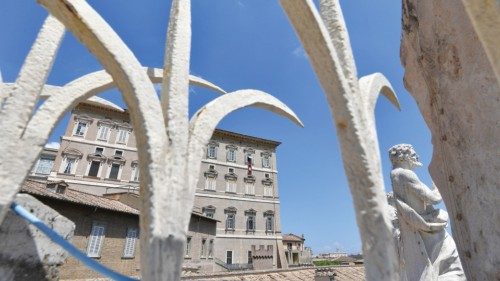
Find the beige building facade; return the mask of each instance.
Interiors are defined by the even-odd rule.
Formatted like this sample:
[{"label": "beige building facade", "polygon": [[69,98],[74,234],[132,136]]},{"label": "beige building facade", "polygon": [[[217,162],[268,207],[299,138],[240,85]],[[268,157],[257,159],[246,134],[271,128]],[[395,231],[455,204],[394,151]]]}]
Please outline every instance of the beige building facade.
[{"label": "beige building facade", "polygon": [[[280,221],[280,207],[276,163],[276,149],[280,143],[278,142],[221,130],[216,130],[208,146],[202,164],[200,179],[196,190],[194,211],[217,221],[215,240],[210,247],[213,252],[210,256],[206,253],[202,258],[213,261],[216,265],[215,270],[230,270],[254,268],[253,262],[256,249],[272,252],[272,268],[286,268],[287,264],[283,249]],[[112,193],[123,192],[138,192],[140,178],[135,137],[127,111],[112,104],[100,104],[80,103],[73,110],[65,133],[62,137],[48,180],[53,181],[63,180],[77,190],[101,196]],[[188,261],[195,258],[187,257]],[[266,268],[271,263],[267,261]]]}]

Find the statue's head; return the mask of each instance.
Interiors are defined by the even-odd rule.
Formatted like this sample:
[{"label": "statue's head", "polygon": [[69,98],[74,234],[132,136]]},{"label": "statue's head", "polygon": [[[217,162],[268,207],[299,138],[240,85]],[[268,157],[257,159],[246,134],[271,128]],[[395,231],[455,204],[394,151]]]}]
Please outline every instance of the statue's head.
[{"label": "statue's head", "polygon": [[389,157],[391,162],[393,166],[406,166],[409,168],[419,167],[423,164],[419,162],[419,158],[417,154],[412,145],[408,144],[397,144],[390,148],[388,152],[389,152]]}]

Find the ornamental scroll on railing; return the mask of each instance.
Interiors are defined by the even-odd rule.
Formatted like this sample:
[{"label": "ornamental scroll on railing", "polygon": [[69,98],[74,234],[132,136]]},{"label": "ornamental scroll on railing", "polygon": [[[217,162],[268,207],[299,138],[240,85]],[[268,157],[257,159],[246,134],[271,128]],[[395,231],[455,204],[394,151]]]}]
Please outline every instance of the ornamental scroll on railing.
[{"label": "ornamental scroll on railing", "polygon": [[[185,239],[203,152],[218,122],[225,116],[236,109],[248,106],[262,107],[284,116],[302,126],[297,116],[285,105],[270,95],[256,90],[242,90],[228,93],[208,81],[189,75],[191,39],[190,0],[173,0],[170,17],[163,70],[142,67],[128,47],[105,21],[83,0],[38,0],[51,14],[45,22],[15,82],[0,84],[0,126],[3,132],[0,136],[0,177],[2,181],[0,200],[0,220],[4,216],[11,202],[36,160],[54,127],[66,111],[80,102],[115,86],[119,89],[129,110],[136,134],[141,176],[141,270],[142,280],[179,280],[181,269]],[[374,107],[380,91],[399,108],[398,101],[388,81],[379,73],[358,79],[347,32],[338,0],[321,0],[319,13],[311,0],[280,0],[283,8],[300,38],[324,90],[331,108],[341,146],[344,164],[352,193],[363,246],[367,280],[397,280],[397,260],[388,217],[374,117]],[[106,71],[91,73],[60,87],[45,84],[64,34],[66,28],[94,54]],[[188,88],[190,83],[209,88],[223,95],[203,107],[189,121],[188,116]],[[160,101],[152,83],[162,83]],[[46,99],[35,112],[35,104]]]}]

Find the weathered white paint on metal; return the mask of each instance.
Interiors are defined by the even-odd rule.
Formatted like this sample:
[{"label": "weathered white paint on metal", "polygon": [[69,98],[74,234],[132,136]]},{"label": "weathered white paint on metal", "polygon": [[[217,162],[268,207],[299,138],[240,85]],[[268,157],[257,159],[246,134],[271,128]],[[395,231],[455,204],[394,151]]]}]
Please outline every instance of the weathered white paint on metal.
[{"label": "weathered white paint on metal", "polygon": [[373,116],[367,109],[367,101],[363,97],[357,79],[347,34],[340,7],[336,1],[320,1],[322,20],[312,0],[280,0],[281,4],[299,37],[324,90],[334,118],[341,147],[344,165],[354,202],[357,220],[361,235],[367,280],[398,280],[398,261],[395,248],[392,242],[392,227],[389,220],[380,163],[380,155],[374,127]]},{"label": "weathered white paint on metal", "polygon": [[498,82],[500,82],[500,2],[497,0],[462,0],[462,2],[486,53],[497,78]]},{"label": "weathered white paint on metal", "polygon": [[0,175],[2,182],[0,189],[0,220],[1,222],[13,198],[17,191],[14,187],[18,187],[24,179],[26,175],[21,167],[31,166],[33,162],[17,155],[18,151],[18,140],[22,134],[31,115],[39,95],[54,61],[54,59],[64,34],[65,29],[63,24],[53,17],[49,16],[44,23],[22,67],[14,85],[11,87],[2,87],[2,105],[0,109],[0,127],[3,131],[0,135]]},{"label": "weathered white paint on metal", "polygon": [[[168,217],[172,217],[163,213],[168,201],[164,200],[170,196],[165,186],[166,180],[166,158],[164,146],[167,142],[165,123],[162,117],[162,111],[153,85],[137,60],[132,53],[107,23],[84,1],[57,1],[41,0],[40,2],[55,16],[59,18],[74,35],[87,46],[113,78],[117,86],[122,93],[129,110],[136,135],[141,175],[141,196],[141,253],[142,273],[145,280],[173,280],[167,277],[173,269],[167,263],[171,258],[164,255],[165,239],[168,239]],[[163,269],[157,265],[166,265]]]}]

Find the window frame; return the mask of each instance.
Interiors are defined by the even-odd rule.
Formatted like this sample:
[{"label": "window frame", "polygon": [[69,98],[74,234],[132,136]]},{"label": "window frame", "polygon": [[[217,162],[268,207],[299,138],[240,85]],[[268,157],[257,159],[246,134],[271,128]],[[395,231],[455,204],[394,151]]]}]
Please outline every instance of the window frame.
[{"label": "window frame", "polygon": [[[128,227],[127,230],[125,239],[123,252],[122,257],[123,258],[135,258],[136,246],[137,241],[139,237],[139,229],[135,227]],[[131,232],[134,233],[134,236],[129,235]],[[127,252],[128,249],[132,249],[128,251]]]},{"label": "window frame", "polygon": [[[96,140],[101,141],[108,142],[109,140],[112,128],[112,126],[102,123],[98,125],[98,129],[96,137]],[[102,129],[103,131],[105,127],[107,130],[105,138],[101,138],[102,133]]]},{"label": "window frame", "polygon": [[[232,250],[227,250],[226,253],[226,264],[233,264],[234,260],[234,254]],[[230,256],[227,254],[231,253],[231,255]],[[230,262],[227,261],[231,260],[230,261]]]},{"label": "window frame", "polygon": [[[130,130],[128,129],[122,128],[118,128],[117,131],[115,143],[118,144],[120,144],[127,145],[128,143],[130,132]],[[124,139],[122,142],[121,137],[123,133],[124,137]]]},{"label": "window frame", "polygon": [[[76,119],[75,123],[72,136],[73,135],[74,136],[85,138],[87,132],[89,127],[90,122],[87,121],[77,120]],[[83,134],[77,134],[78,130],[78,128],[79,124],[85,124],[85,126]]]},{"label": "window frame", "polygon": [[[96,258],[100,258],[104,242],[106,235],[106,224],[105,224],[101,222],[95,222],[95,220],[92,224],[91,230],[87,240],[87,248],[86,253],[88,257]],[[98,240],[97,240],[99,244],[97,247],[97,252],[96,250],[90,248],[96,248],[95,246],[91,246],[94,244],[91,242],[96,240],[93,239],[100,239]],[[96,233],[98,228],[102,228],[102,232],[100,235],[96,235],[97,233],[94,234],[94,229],[96,229]],[[95,238],[93,237],[98,237],[101,236],[101,238]]]}]

